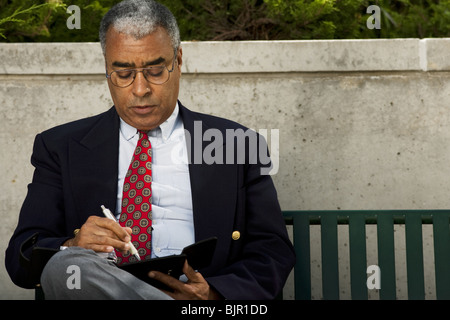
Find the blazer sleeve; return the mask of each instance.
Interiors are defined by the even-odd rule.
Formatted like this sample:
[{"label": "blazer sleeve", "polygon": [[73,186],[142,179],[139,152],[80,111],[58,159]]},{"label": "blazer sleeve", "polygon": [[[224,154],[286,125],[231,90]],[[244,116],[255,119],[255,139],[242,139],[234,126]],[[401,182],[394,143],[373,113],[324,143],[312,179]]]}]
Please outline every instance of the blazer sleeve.
[{"label": "blazer sleeve", "polygon": [[28,186],[28,191],[20,212],[18,224],[11,238],[5,254],[5,266],[13,282],[20,287],[31,288],[35,285],[31,281],[27,272],[19,263],[20,249],[21,244],[32,235],[37,232],[39,236],[35,245],[41,247],[54,248],[58,248],[69,238],[65,232],[64,209],[62,187],[62,179],[59,155],[55,152],[48,149],[41,134],[36,136],[34,144],[31,162],[35,169],[32,181]]}]

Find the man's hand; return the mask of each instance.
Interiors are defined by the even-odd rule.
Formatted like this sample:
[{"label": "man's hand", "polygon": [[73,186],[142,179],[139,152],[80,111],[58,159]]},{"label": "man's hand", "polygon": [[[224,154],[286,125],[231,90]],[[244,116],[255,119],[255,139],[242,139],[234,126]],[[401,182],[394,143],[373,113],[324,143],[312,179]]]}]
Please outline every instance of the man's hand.
[{"label": "man's hand", "polygon": [[161,290],[176,300],[217,300],[222,298],[214,289],[210,287],[208,283],[199,272],[197,272],[185,261],[183,271],[188,279],[186,283],[178,280],[173,277],[158,271],[150,271],[148,276],[163,283],[173,289],[173,292]]},{"label": "man's hand", "polygon": [[96,216],[90,216],[74,238],[68,240],[62,245],[67,246],[77,246],[93,250],[97,252],[111,252],[116,249],[122,252],[127,252],[130,248],[128,243],[131,238],[131,228],[122,227],[116,222],[110,219]]}]

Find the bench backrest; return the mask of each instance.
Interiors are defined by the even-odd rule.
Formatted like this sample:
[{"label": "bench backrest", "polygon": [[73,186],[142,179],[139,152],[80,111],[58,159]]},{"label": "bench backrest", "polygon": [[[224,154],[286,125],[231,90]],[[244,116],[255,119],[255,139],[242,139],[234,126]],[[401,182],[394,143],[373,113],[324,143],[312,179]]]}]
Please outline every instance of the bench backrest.
[{"label": "bench backrest", "polygon": [[422,224],[432,224],[433,233],[436,295],[436,299],[450,299],[450,210],[386,210],[374,211],[339,210],[335,211],[283,211],[287,225],[293,225],[293,241],[297,257],[294,273],[295,300],[311,299],[311,256],[310,225],[320,225],[322,277],[322,290],[324,299],[339,299],[338,234],[338,225],[343,224],[348,225],[351,299],[368,299],[367,279],[366,224],[376,225],[377,235],[378,264],[381,274],[379,295],[380,299],[396,299],[395,249],[394,236],[394,224],[401,224],[405,225],[405,238],[408,299],[424,299],[425,295]]}]

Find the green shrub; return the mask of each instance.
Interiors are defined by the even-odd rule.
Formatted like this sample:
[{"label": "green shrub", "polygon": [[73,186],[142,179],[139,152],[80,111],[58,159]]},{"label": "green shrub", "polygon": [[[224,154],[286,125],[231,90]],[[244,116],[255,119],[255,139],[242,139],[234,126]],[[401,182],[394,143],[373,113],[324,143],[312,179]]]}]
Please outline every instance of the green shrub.
[{"label": "green shrub", "polygon": [[[448,37],[450,33],[450,0],[442,1],[425,0],[421,1],[409,0],[390,1],[386,0],[372,1],[350,0],[159,0],[172,11],[177,18],[179,24],[182,40],[200,41],[215,40],[264,40],[295,39],[344,39]],[[12,42],[41,41],[68,42],[98,41],[98,29],[101,18],[109,8],[120,0],[91,1],[87,0],[0,0],[0,40]],[[381,29],[369,29],[365,24],[370,15],[366,11],[369,5],[378,5],[381,10]],[[69,5],[77,5],[81,10],[81,29],[68,29],[66,23],[70,15],[66,11]]]}]

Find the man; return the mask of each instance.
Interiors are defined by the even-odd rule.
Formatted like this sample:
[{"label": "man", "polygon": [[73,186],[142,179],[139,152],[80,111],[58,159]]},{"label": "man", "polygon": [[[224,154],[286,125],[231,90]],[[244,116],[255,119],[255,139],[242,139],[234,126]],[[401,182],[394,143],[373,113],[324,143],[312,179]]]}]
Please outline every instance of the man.
[{"label": "man", "polygon": [[[20,214],[19,221],[6,253],[6,267],[13,281],[21,287],[33,287],[26,270],[19,266],[19,252],[21,244],[34,233],[39,232],[35,246],[60,249],[47,264],[42,275],[41,282],[46,298],[124,299],[272,299],[279,294],[294,263],[294,253],[286,232],[275,190],[270,176],[261,173],[266,169],[252,150],[259,150],[260,138],[243,144],[234,139],[217,148],[214,159],[222,153],[222,161],[198,161],[198,157],[210,146],[201,138],[206,131],[213,129],[225,136],[228,131],[247,132],[246,128],[228,120],[189,111],[178,100],[182,61],[182,52],[176,20],[167,8],[151,0],[132,0],[119,3],[104,16],[100,29],[100,38],[105,60],[107,81],[115,107],[102,114],[48,130],[36,136],[32,158],[35,172]],[[101,255],[117,253],[120,259],[130,259],[130,240],[138,247],[136,236],[152,239],[139,249],[142,255],[148,248],[151,257],[161,257],[180,253],[183,248],[195,242],[212,236],[217,237],[217,246],[211,264],[200,270],[194,270],[187,261],[183,268],[184,276],[179,279],[148,269],[150,277],[168,286],[171,290],[159,290],[122,270]],[[131,170],[130,159],[145,147],[149,148],[143,158],[151,157],[142,167],[148,167],[147,182],[142,182],[150,196],[142,212],[129,209],[129,202],[138,197],[129,195]],[[78,291],[67,288],[67,267],[77,265],[81,272],[81,287]],[[151,205],[145,228],[136,227],[125,211],[139,216],[149,209]],[[110,209],[122,223],[105,218],[100,209],[101,204]]]}]

